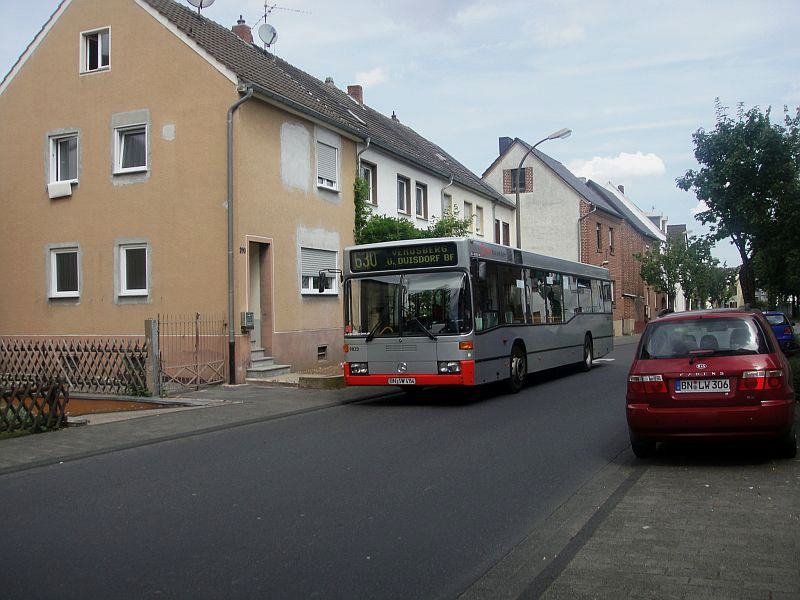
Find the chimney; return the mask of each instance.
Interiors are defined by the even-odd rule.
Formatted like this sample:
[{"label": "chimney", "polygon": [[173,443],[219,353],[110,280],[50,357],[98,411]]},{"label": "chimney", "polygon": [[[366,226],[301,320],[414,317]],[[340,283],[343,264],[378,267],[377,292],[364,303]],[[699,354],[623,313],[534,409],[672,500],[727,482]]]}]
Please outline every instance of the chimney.
[{"label": "chimney", "polygon": [[248,44],[253,44],[253,39],[251,29],[245,22],[241,14],[239,18],[236,25],[232,27],[232,31]]},{"label": "chimney", "polygon": [[499,155],[503,154],[513,142],[513,139],[508,137],[499,137]]},{"label": "chimney", "polygon": [[392,120],[400,122],[394,110],[393,111],[391,117]]},{"label": "chimney", "polygon": [[348,95],[354,99],[359,105],[363,105],[363,89],[361,85],[347,85],[347,91]]},{"label": "chimney", "polygon": [[617,188],[618,189],[620,193],[624,194],[625,192],[624,185],[618,185]]}]

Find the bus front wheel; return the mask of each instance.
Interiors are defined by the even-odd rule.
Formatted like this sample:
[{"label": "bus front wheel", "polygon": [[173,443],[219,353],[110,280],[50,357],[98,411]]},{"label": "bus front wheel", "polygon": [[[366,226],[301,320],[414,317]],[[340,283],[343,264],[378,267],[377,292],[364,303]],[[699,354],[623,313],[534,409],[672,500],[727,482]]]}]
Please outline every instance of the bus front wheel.
[{"label": "bus front wheel", "polygon": [[527,358],[523,348],[519,345],[515,345],[512,350],[510,358],[510,377],[508,383],[508,388],[511,393],[518,393],[523,387],[527,373]]},{"label": "bus front wheel", "polygon": [[593,345],[591,336],[587,334],[585,337],[583,352],[583,359],[581,365],[581,369],[585,372],[591,370],[593,363]]}]

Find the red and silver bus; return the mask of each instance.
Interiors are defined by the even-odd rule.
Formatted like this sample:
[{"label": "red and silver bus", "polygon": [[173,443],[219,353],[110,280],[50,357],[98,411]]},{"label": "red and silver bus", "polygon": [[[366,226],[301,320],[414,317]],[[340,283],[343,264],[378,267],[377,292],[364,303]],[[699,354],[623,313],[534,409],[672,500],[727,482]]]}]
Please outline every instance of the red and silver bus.
[{"label": "red and silver bus", "polygon": [[352,246],[345,249],[343,276],[344,281],[345,355],[344,374],[347,385],[398,386],[408,389],[429,386],[473,386],[504,380],[512,392],[520,391],[528,373],[574,363],[588,371],[595,360],[613,349],[612,283],[607,269],[550,257],[466,238],[437,238]]}]

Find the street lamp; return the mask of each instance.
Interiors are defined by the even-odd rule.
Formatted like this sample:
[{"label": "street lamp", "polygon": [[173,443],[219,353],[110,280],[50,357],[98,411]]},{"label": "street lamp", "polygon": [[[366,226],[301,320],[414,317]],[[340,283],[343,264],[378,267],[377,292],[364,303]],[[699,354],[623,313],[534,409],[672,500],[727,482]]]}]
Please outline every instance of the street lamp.
[{"label": "street lamp", "polygon": [[[563,128],[550,134],[533,145],[525,154],[520,161],[516,174],[517,178],[516,185],[516,196],[515,200],[516,204],[516,244],[517,248],[521,249],[521,222],[520,191],[520,173],[524,162],[537,146],[548,140],[561,139],[571,136],[572,130],[568,128]],[[522,184],[524,186],[524,177]]]}]

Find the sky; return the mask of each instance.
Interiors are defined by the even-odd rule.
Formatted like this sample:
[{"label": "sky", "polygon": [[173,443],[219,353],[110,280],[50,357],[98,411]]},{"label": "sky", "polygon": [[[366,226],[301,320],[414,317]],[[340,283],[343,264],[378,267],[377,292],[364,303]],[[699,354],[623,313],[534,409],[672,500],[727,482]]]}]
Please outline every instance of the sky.
[{"label": "sky", "polygon": [[[356,83],[364,87],[364,103],[388,116],[394,112],[401,121],[440,146],[479,176],[497,158],[499,137],[518,137],[531,144],[566,126],[574,131],[568,139],[548,141],[537,148],[566,165],[575,175],[624,186],[626,195],[644,211],[666,215],[669,224],[686,224],[691,234],[700,235],[708,230],[693,216],[700,208],[694,194],[677,189],[675,180],[697,166],[691,135],[699,129],[713,130],[716,120],[716,98],[734,117],[738,106],[772,108],[773,121],[782,122],[784,105],[793,112],[800,104],[800,38],[795,30],[800,12],[799,0],[637,0],[490,0],[395,0],[284,0],[275,5],[270,1],[267,22],[279,32],[273,52],[321,80],[330,76],[341,89]],[[0,0],[0,74],[4,77],[58,5],[57,0]],[[216,0],[202,14],[229,27],[241,16],[256,32],[265,15],[264,0]],[[725,241],[718,243],[714,255],[729,266],[741,264],[735,248]]]}]

